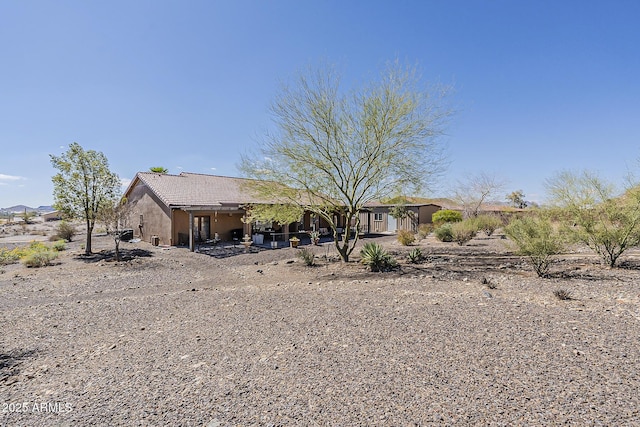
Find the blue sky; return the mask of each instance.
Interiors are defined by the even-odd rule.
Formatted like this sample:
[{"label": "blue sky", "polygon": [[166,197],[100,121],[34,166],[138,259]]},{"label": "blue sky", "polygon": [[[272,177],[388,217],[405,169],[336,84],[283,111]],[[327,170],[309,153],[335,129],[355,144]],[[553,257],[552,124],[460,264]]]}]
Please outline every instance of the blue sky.
[{"label": "blue sky", "polygon": [[0,208],[22,203],[34,206],[53,203],[49,154],[61,154],[72,141],[106,154],[114,171],[127,180],[151,166],[162,165],[174,173],[185,171],[236,176],[240,153],[253,150],[269,125],[268,106],[282,82],[307,65],[326,61],[339,64],[353,82],[364,81],[387,61],[397,59],[419,65],[426,81],[451,84],[456,88],[449,101],[456,109],[445,138],[451,163],[438,193],[456,180],[482,171],[497,174],[508,182],[505,192],[521,188],[529,200],[544,201],[544,180],[560,170],[589,168],[618,183],[629,167],[638,169],[640,150],[640,1],[493,0],[479,1],[344,1],[215,1],[157,0],[63,1],[0,1]]}]

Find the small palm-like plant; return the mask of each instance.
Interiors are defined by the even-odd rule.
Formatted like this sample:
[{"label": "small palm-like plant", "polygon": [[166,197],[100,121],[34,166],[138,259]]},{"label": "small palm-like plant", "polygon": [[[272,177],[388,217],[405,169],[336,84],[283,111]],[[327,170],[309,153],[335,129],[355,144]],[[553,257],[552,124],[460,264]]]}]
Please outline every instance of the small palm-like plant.
[{"label": "small palm-like plant", "polygon": [[372,272],[378,272],[389,271],[397,267],[397,261],[389,254],[386,251],[382,246],[376,243],[366,243],[360,252],[361,258],[361,263],[368,266]]}]

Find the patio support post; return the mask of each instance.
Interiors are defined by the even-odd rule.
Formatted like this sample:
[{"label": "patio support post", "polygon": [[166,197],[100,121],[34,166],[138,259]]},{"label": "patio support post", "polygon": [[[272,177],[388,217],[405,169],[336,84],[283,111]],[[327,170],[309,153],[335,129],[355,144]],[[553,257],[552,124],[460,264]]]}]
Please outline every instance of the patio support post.
[{"label": "patio support post", "polygon": [[189,211],[189,248],[191,252],[194,252],[195,248],[194,241],[194,216],[192,211]]}]

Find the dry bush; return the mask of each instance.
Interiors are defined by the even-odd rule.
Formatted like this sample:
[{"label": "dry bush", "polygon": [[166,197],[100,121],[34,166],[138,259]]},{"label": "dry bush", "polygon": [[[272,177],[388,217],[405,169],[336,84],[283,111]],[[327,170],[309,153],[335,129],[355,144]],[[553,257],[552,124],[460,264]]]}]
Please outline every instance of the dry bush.
[{"label": "dry bush", "polygon": [[56,230],[55,240],[62,239],[66,240],[67,242],[71,242],[73,238],[77,232],[76,228],[71,224],[65,221],[61,221]]},{"label": "dry bush", "polygon": [[414,243],[415,241],[415,235],[413,232],[406,230],[400,230],[398,233],[397,238],[400,244],[404,246],[408,246]]},{"label": "dry bush", "polygon": [[477,228],[474,220],[467,220],[455,223],[451,225],[452,239],[461,246],[467,243],[474,238],[477,234]]},{"label": "dry bush", "polygon": [[420,224],[418,228],[418,238],[421,240],[426,238],[429,234],[433,232],[434,228],[434,224]]},{"label": "dry bush", "polygon": [[480,215],[474,219],[476,226],[479,231],[483,231],[487,236],[491,236],[495,231],[503,225],[501,219],[494,215],[490,215],[486,214],[484,215]]}]

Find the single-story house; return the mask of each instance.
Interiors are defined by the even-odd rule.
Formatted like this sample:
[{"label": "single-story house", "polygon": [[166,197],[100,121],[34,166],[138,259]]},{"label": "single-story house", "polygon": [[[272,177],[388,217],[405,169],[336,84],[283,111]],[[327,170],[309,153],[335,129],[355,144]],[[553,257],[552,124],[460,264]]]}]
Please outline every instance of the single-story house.
[{"label": "single-story house", "polygon": [[360,213],[360,228],[363,233],[377,233],[394,232],[401,230],[417,231],[419,225],[432,223],[432,215],[436,212],[444,208],[442,205],[433,203],[408,203],[402,205],[413,214],[403,219],[395,218],[390,214],[390,210],[398,205],[395,204],[387,204],[380,202],[372,202],[366,204],[364,209]]},{"label": "single-story house", "polygon": [[43,221],[47,222],[50,221],[54,221],[61,220],[62,218],[62,214],[61,212],[56,210],[51,212],[43,213],[42,216]]},{"label": "single-story house", "polygon": [[258,199],[246,190],[247,179],[184,172],[178,175],[149,172],[138,172],[123,195],[132,206],[128,226],[134,230],[134,237],[151,242],[155,235],[160,245],[189,245],[193,251],[195,242],[216,239],[227,241],[237,240],[259,228],[266,232],[284,234],[321,229],[328,226],[307,211],[299,223],[291,224],[283,229],[279,225],[269,224],[253,224],[245,223],[246,213],[245,206],[252,204],[270,204],[278,202]]}]

